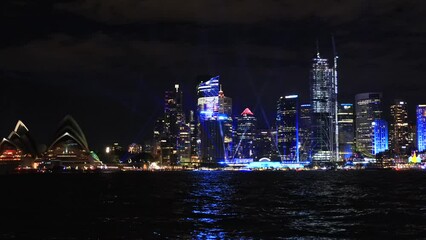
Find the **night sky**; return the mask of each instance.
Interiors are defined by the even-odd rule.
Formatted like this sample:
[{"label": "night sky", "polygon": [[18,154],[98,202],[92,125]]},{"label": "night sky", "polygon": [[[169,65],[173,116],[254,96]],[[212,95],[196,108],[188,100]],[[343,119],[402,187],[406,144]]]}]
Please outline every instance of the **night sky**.
[{"label": "night sky", "polygon": [[356,93],[382,90],[387,101],[401,97],[409,102],[410,113],[413,120],[415,104],[426,103],[426,1],[376,0],[324,0],[320,1],[278,0],[184,0],[96,0],[64,1],[2,0],[0,4],[1,19],[0,58],[1,93],[0,98],[0,137],[6,137],[19,118],[24,121],[38,142],[46,144],[51,141],[59,121],[67,114],[74,116],[85,132],[90,145],[95,149],[116,141],[124,145],[151,138],[154,120],[162,114],[164,90],[173,89],[175,83],[181,83],[185,96],[185,110],[196,109],[196,85],[202,77],[220,75],[225,94],[233,98],[235,115],[248,106],[257,115],[262,127],[274,124],[274,112],[277,99],[282,95],[299,94],[304,102],[309,100],[309,70],[316,51],[315,43],[318,38],[321,56],[332,58],[331,35],[335,36],[339,60],[339,102],[352,102]]}]

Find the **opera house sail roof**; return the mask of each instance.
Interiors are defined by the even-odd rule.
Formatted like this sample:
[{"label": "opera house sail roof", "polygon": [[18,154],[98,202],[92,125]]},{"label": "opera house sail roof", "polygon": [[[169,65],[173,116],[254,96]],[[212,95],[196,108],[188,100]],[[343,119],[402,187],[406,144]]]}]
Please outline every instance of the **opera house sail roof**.
[{"label": "opera house sail roof", "polygon": [[34,159],[40,156],[38,150],[37,146],[31,135],[29,130],[22,121],[18,121],[16,125],[14,130],[10,133],[8,137],[3,139],[0,143],[0,160],[20,160],[23,158],[32,158]]},{"label": "opera house sail roof", "polygon": [[60,165],[76,165],[87,164],[100,163],[100,161],[93,158],[89,148],[87,140],[82,130],[77,122],[68,114],[60,123],[58,128],[51,143],[48,147],[47,152],[45,157],[47,161],[54,162]]}]

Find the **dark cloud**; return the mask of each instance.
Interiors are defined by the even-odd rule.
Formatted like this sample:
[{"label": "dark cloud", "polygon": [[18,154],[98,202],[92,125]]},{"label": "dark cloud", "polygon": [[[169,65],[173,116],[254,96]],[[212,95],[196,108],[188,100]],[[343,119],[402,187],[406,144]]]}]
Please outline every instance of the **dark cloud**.
[{"label": "dark cloud", "polygon": [[185,92],[185,106],[187,110],[194,108],[196,79],[201,75],[220,75],[227,95],[233,97],[235,114],[248,105],[261,117],[261,125],[273,124],[275,104],[280,95],[298,93],[307,101],[309,92],[309,66],[315,51],[315,42],[318,38],[322,56],[331,57],[330,35],[335,34],[339,55],[340,101],[352,101],[355,93],[366,91],[384,91],[387,98],[402,97],[413,103],[426,102],[422,91],[426,90],[424,57],[426,53],[425,4],[420,1],[375,0],[275,1],[271,0],[259,1],[250,0],[230,1],[180,1],[129,0],[117,1],[107,0],[45,1],[41,2],[4,0],[1,4],[2,20],[0,24],[5,34],[0,40],[0,76],[6,87],[2,96],[1,121],[0,133],[5,136],[16,120],[21,119],[37,130],[43,141],[48,141],[46,136],[64,114],[71,113],[79,120],[96,146],[116,140],[125,143],[150,137],[154,119],[162,112],[162,92],[180,82]]}]

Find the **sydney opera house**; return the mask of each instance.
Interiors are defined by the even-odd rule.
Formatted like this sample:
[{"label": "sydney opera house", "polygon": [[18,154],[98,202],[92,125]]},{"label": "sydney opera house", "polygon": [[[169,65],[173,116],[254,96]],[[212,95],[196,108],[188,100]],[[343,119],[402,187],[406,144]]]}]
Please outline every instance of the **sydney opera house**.
[{"label": "sydney opera house", "polygon": [[94,152],[90,151],[88,143],[85,135],[76,121],[72,117],[68,115],[61,121],[57,130],[50,144],[45,147],[37,145],[31,135],[29,130],[22,121],[18,121],[14,131],[11,132],[8,137],[3,139],[0,144],[0,164],[17,167],[30,168],[44,168],[48,169],[52,168],[75,169],[92,169],[101,166],[102,163]]}]

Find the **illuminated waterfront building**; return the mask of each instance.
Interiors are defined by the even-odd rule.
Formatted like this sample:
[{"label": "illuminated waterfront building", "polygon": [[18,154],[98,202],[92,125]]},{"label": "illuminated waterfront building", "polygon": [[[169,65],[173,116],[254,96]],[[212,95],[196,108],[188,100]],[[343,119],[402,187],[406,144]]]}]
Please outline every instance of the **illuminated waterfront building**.
[{"label": "illuminated waterfront building", "polygon": [[330,68],[327,60],[320,57],[319,52],[313,60],[311,72],[310,91],[311,89],[311,105],[312,109],[311,118],[311,127],[312,135],[311,142],[312,160],[316,163],[335,161],[338,161],[338,144],[337,111],[337,56],[334,57],[334,66]]},{"label": "illuminated waterfront building", "polygon": [[142,145],[134,143],[133,143],[129,145],[128,148],[128,153],[135,154],[139,154],[143,152],[143,148]]},{"label": "illuminated waterfront building", "polygon": [[14,130],[10,133],[8,137],[3,139],[0,143],[0,164],[12,164],[24,166],[31,166],[34,162],[40,155],[34,140],[31,135],[28,129],[22,121],[18,121],[16,125]]},{"label": "illuminated waterfront building", "polygon": [[423,152],[426,151],[426,105],[418,105],[416,110],[417,120],[417,147],[419,152]]},{"label": "illuminated waterfront building", "polygon": [[290,96],[280,97],[277,103],[277,115],[276,119],[277,139],[278,148],[279,154],[282,160],[299,161],[299,121],[299,110],[298,95],[288,95]]},{"label": "illuminated waterfront building", "polygon": [[180,141],[180,132],[182,127],[185,123],[185,117],[183,111],[182,104],[183,94],[178,85],[179,84],[175,84],[175,91],[165,91],[164,108],[164,120],[163,131],[161,134],[161,150],[162,164],[169,165],[175,165],[179,164],[180,160],[179,151],[181,142]]},{"label": "illuminated waterfront building", "polygon": [[312,111],[311,104],[302,104],[301,106],[300,104],[299,129],[299,156],[300,160],[305,161],[311,158],[311,153],[310,149],[311,145],[311,135],[312,137],[311,128],[311,115]]},{"label": "illuminated waterfront building", "polygon": [[408,121],[407,107],[407,103],[402,100],[395,100],[394,104],[391,105],[390,110],[390,126],[389,133],[390,148],[396,156],[402,157],[406,157],[411,154],[410,143],[410,129]]},{"label": "illuminated waterfront building", "polygon": [[55,134],[52,142],[49,146],[44,156],[44,165],[48,167],[60,166],[67,167],[85,167],[98,166],[102,164],[96,154],[90,150],[85,135],[76,121],[72,117],[68,115],[60,122],[58,129]]},{"label": "illuminated waterfront building", "polygon": [[374,136],[373,141],[373,149],[372,154],[375,155],[379,153],[381,153],[387,150],[388,150],[388,129],[387,122],[381,119],[377,119],[372,123]]},{"label": "illuminated waterfront building", "polygon": [[382,119],[382,94],[377,92],[373,92],[371,93],[362,93],[355,96],[356,127],[356,150],[366,157],[374,157],[375,151],[374,146],[375,132],[374,121]]},{"label": "illuminated waterfront building", "polygon": [[276,135],[273,131],[269,130],[260,130],[256,138],[256,153],[255,160],[258,160],[263,158],[267,158],[273,160],[281,160],[278,155],[277,151],[277,147],[274,139],[276,139]]},{"label": "illuminated waterfront building", "polygon": [[349,158],[353,154],[354,140],[354,111],[353,104],[349,104],[345,103],[346,104],[339,104],[338,113],[339,138],[339,150],[340,158],[345,159]]},{"label": "illuminated waterfront building", "polygon": [[201,160],[201,164],[213,166],[219,163],[224,162],[232,158],[232,149],[233,145],[232,136],[233,131],[232,122],[232,99],[225,96],[219,84],[219,77],[217,76],[205,82],[201,82],[198,86],[197,90],[198,96],[197,106],[199,123],[199,147]]},{"label": "illuminated waterfront building", "polygon": [[248,107],[241,114],[241,116],[237,117],[237,125],[234,144],[235,149],[233,158],[246,159],[253,159],[256,154],[256,145],[257,123],[257,119]]}]

